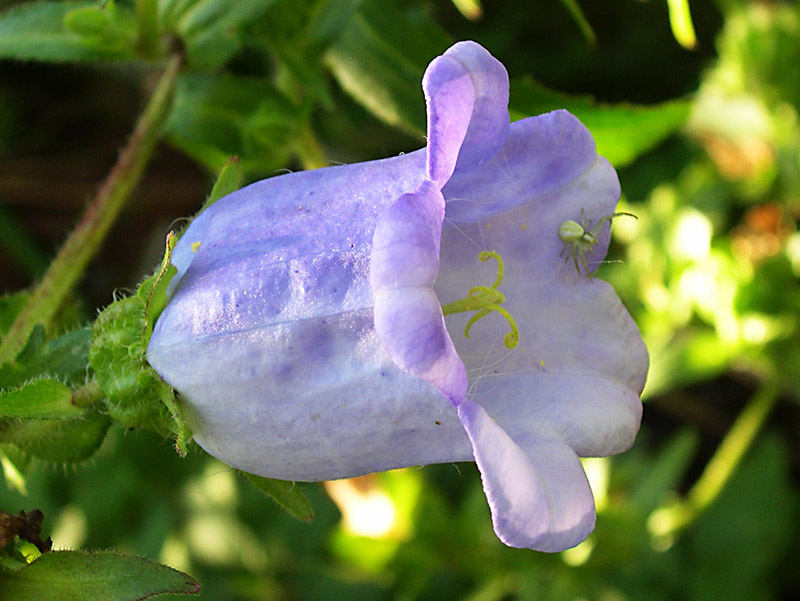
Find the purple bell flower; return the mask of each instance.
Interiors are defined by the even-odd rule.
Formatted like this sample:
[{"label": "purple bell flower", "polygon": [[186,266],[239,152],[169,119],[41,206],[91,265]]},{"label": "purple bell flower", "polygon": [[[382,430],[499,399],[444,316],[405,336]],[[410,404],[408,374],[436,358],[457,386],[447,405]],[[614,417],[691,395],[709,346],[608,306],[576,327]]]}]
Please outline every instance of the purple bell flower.
[{"label": "purple bell flower", "polygon": [[509,123],[507,74],[503,66],[477,43],[461,41],[431,63],[423,78],[428,120],[428,143],[425,149],[389,159],[285,175],[258,182],[221,199],[195,219],[176,247],[170,301],[158,320],[147,352],[150,363],[182,396],[185,415],[197,441],[207,452],[242,470],[267,477],[304,481],[344,478],[406,466],[474,460],[479,467],[497,535],[510,546],[557,552],[583,541],[595,525],[595,504],[578,456],[605,456],[627,450],[638,431],[648,356],[638,330],[611,287],[583,272],[604,258],[610,236],[608,220],[580,250],[586,262],[572,260],[573,244],[558,236],[561,224],[570,220],[588,225],[614,213],[620,190],[615,170],[597,154],[591,134],[565,110]]}]

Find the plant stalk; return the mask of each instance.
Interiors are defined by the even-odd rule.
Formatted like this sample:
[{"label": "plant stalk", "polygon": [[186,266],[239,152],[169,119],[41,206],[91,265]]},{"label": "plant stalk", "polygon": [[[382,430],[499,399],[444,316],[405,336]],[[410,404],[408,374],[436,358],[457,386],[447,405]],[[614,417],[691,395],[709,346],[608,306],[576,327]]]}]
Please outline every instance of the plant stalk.
[{"label": "plant stalk", "polygon": [[124,149],[76,227],[67,239],[0,344],[0,364],[12,361],[23,347],[36,324],[49,322],[59,308],[86,268],[139,180],[160,138],[161,129],[171,106],[171,100],[181,63],[180,55],[172,55],[149,101]]}]

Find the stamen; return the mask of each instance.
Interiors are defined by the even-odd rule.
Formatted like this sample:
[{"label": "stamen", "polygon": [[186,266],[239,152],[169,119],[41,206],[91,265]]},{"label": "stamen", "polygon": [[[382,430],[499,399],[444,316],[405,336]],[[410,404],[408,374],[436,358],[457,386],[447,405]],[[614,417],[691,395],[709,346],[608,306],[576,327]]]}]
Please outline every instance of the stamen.
[{"label": "stamen", "polygon": [[443,315],[466,312],[477,311],[467,322],[464,333],[465,337],[470,338],[469,331],[474,323],[493,312],[497,312],[506,319],[510,327],[510,331],[504,338],[504,343],[507,348],[512,349],[516,347],[519,341],[519,329],[514,319],[506,309],[500,305],[506,301],[504,294],[498,290],[504,276],[504,264],[499,254],[494,251],[484,251],[479,254],[479,260],[484,261],[494,258],[498,264],[497,277],[492,286],[478,286],[471,289],[466,297],[442,306]]}]

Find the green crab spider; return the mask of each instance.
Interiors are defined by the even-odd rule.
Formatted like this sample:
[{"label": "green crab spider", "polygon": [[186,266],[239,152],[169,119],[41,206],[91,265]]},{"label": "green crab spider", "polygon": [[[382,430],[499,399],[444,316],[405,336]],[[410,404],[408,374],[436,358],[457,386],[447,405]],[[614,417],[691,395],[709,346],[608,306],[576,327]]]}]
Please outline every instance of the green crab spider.
[{"label": "green crab spider", "polygon": [[581,219],[580,223],[573,220],[564,221],[558,228],[558,235],[565,245],[560,256],[565,256],[567,261],[571,255],[577,271],[581,273],[578,261],[579,256],[584,269],[584,271],[590,280],[592,279],[584,254],[591,251],[598,242],[597,237],[605,221],[611,222],[617,216],[630,216],[638,219],[635,215],[625,212],[619,212],[602,217],[592,226],[591,221],[586,221],[583,208],[581,210]]}]

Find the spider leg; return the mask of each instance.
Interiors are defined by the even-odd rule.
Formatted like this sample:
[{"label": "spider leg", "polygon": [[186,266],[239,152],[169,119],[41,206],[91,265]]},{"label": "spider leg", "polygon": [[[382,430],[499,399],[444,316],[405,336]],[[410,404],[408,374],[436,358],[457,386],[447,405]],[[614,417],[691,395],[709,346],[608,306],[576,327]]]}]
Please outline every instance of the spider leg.
[{"label": "spider leg", "polygon": [[583,250],[584,249],[581,249],[580,254],[581,259],[584,269],[585,274],[586,274],[591,282],[592,279],[592,275],[588,267]]}]

